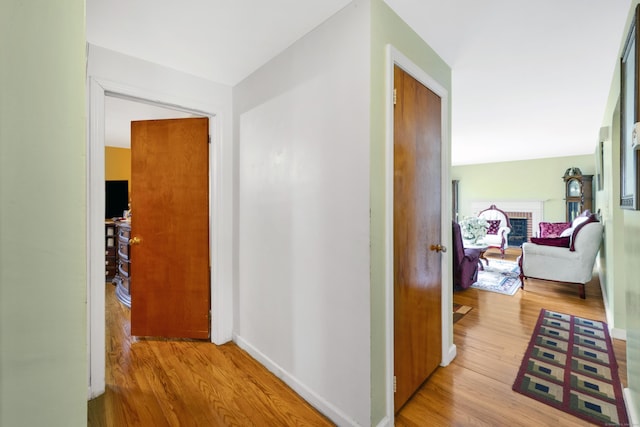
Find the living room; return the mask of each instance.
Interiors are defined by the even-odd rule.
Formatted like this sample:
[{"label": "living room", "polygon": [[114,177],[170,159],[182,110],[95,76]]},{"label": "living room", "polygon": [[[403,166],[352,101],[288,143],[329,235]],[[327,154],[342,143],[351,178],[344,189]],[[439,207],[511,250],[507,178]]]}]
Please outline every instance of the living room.
[{"label": "living room", "polygon": [[[89,265],[105,270],[98,257],[87,256],[88,236],[96,217],[87,213],[93,189],[102,187],[92,180],[94,148],[86,144],[86,130],[99,134],[98,121],[85,122],[101,106],[92,95],[89,107],[85,90],[93,95],[100,78],[112,77],[107,92],[142,87],[169,103],[178,99],[213,108],[225,131],[216,146],[222,159],[225,204],[218,217],[225,221],[222,236],[242,262],[242,269],[230,254],[221,264],[229,282],[237,284],[221,295],[236,309],[230,322],[241,335],[249,336],[268,357],[289,369],[325,405],[352,424],[377,423],[394,414],[385,407],[391,383],[385,372],[386,355],[384,242],[384,167],[385,43],[397,43],[450,90],[452,69],[379,1],[373,2],[375,20],[352,7],[355,20],[330,20],[323,29],[289,49],[259,75],[234,88],[102,49],[86,41],[84,1],[73,1],[65,11],[41,9],[41,4],[22,3],[5,16],[23,18],[4,27],[7,63],[23,65],[18,71],[3,76],[12,105],[3,109],[3,132],[9,142],[2,170],[3,182],[23,182],[23,186],[3,186],[3,302],[2,369],[3,380],[2,417],[9,424],[83,425],[86,420],[87,370],[87,340],[100,339],[100,331],[87,331]],[[619,209],[619,82],[615,76],[602,120],[594,126],[611,130],[604,142],[604,189],[594,196],[605,224],[606,312],[601,313],[615,329],[626,330],[631,392],[638,396],[638,286],[633,279],[638,276],[640,217],[636,211]],[[478,198],[522,198],[515,184],[526,190],[537,179],[548,178],[548,194],[523,194],[527,197],[561,204],[562,174],[571,166],[596,175],[597,130],[585,140],[594,159],[582,161],[569,157],[548,164],[541,160],[540,172],[517,162],[498,176],[482,166],[455,166],[446,179],[459,179],[463,206]],[[470,193],[474,181],[493,176],[487,187],[509,180],[508,194]],[[482,360],[487,371],[502,361],[520,359],[527,340],[519,338],[518,351],[504,345],[502,359]],[[306,163],[291,163],[287,143],[301,140],[314,142],[301,154]],[[238,154],[254,141],[255,158],[250,150],[242,152],[243,193],[233,192]],[[589,316],[592,301],[598,299],[591,286],[585,302],[569,307],[573,313]],[[261,134],[281,124],[271,142],[282,144],[267,152]],[[466,401],[472,404],[484,399],[492,390],[476,380],[476,394]],[[286,186],[300,173],[323,180],[306,182],[292,189]],[[514,328],[521,329],[519,304],[507,307]],[[554,288],[537,285],[542,291],[540,304],[553,300]],[[275,182],[292,191],[266,191],[262,184]],[[497,312],[488,321],[498,326],[504,319]],[[25,126],[37,112],[40,126]],[[481,299],[489,314],[497,304]],[[458,409],[453,403],[441,410],[454,414]],[[488,337],[482,345],[503,346]],[[357,104],[356,109],[344,103],[345,95]],[[43,88],[44,81],[54,81],[56,88]],[[280,242],[276,251],[264,241]],[[262,177],[251,171],[273,171]],[[33,27],[48,38],[35,37]],[[260,121],[257,133],[246,135]],[[483,405],[471,405],[468,414]],[[371,43],[373,20],[376,38]],[[498,415],[501,408],[488,407]],[[308,227],[312,219],[319,227]]]}]

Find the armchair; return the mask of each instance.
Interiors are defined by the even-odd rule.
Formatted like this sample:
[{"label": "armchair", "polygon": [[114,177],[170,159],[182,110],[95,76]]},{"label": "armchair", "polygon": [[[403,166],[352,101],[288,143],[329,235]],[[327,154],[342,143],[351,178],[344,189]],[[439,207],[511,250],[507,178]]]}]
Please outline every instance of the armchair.
[{"label": "armchair", "polygon": [[491,205],[489,208],[479,212],[477,216],[485,219],[489,224],[487,235],[483,238],[483,242],[490,247],[497,248],[500,250],[502,258],[504,258],[505,250],[508,246],[508,236],[511,231],[511,225],[508,217],[505,212],[499,209],[495,205]]},{"label": "armchair", "polygon": [[585,299],[585,284],[592,279],[595,259],[600,247],[603,233],[603,226],[594,215],[579,216],[571,222],[571,227],[564,231],[561,237],[551,238],[531,238],[532,242],[527,242],[522,245],[522,255],[519,260],[521,287],[524,290],[524,279],[528,277],[551,281],[562,282],[579,285],[579,297]]},{"label": "armchair", "polygon": [[454,289],[466,289],[472,285],[477,279],[480,253],[480,249],[465,249],[463,243],[462,235],[460,225],[454,221],[453,226],[452,247],[453,245],[453,279]]}]

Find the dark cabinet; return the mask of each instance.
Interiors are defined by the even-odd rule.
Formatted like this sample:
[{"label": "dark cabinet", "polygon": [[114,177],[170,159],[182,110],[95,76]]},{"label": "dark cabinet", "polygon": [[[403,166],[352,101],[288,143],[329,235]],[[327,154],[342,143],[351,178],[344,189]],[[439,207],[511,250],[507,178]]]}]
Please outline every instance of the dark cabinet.
[{"label": "dark cabinet", "polygon": [[105,220],[105,282],[109,282],[113,280],[116,274],[117,265],[116,264],[116,225],[114,221],[109,220]]},{"label": "dark cabinet", "polygon": [[128,307],[131,307],[131,301],[130,288],[131,284],[130,269],[129,244],[131,225],[130,221],[117,221],[117,238],[116,243],[117,269],[115,277],[113,281],[116,285],[116,296],[122,303]]}]

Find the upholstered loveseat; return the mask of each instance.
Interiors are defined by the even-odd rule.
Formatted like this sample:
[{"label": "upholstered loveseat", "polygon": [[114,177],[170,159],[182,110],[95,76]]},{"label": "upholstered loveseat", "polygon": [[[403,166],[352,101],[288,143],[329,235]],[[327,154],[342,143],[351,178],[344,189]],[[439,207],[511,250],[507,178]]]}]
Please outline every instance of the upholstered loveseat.
[{"label": "upholstered loveseat", "polygon": [[519,260],[520,270],[521,288],[524,289],[525,278],[533,278],[573,284],[578,284],[580,297],[585,299],[585,284],[591,280],[596,257],[602,241],[603,227],[595,216],[587,211],[580,216],[573,220],[570,227],[563,231],[559,237],[545,238],[534,238],[522,245],[522,255]]}]

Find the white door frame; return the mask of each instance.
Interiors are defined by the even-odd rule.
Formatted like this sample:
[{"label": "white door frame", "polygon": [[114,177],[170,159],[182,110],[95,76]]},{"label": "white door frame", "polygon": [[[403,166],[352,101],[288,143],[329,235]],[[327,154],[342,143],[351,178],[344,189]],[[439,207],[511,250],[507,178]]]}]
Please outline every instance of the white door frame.
[{"label": "white door frame", "polygon": [[[394,261],[393,253],[394,245],[393,225],[394,221],[394,131],[393,99],[394,81],[394,65],[397,65],[441,98],[441,171],[442,176],[441,201],[442,210],[441,221],[441,241],[447,248],[451,247],[452,234],[450,166],[449,113],[449,98],[447,90],[407,57],[391,45],[387,45],[386,96],[386,138],[385,149],[386,153],[385,176],[386,187],[385,208],[385,253],[386,275],[385,279],[386,301],[386,373],[387,419],[392,426],[395,412],[393,384],[394,366]],[[442,295],[441,299],[442,323],[442,358],[440,366],[446,366],[456,357],[456,347],[453,343],[452,306],[452,298],[453,286],[450,272],[451,258],[451,251],[447,251],[442,258]]]},{"label": "white door frame", "polygon": [[224,204],[231,205],[231,189],[223,186],[222,174],[231,162],[226,167],[222,157],[222,126],[221,113],[216,105],[199,105],[194,101],[93,77],[88,78],[87,177],[87,310],[88,391],[90,399],[105,392],[105,278],[104,222],[105,138],[105,96],[113,96],[135,100],[209,117],[209,128],[211,139],[211,148],[209,152],[210,196],[210,260],[212,268],[211,277],[211,309],[215,316],[211,316],[211,341],[216,344],[222,344],[232,339],[232,282],[225,276],[231,268],[222,264],[222,254],[232,254],[232,242],[216,237],[223,235],[222,230],[231,228],[229,215],[224,215]]}]

